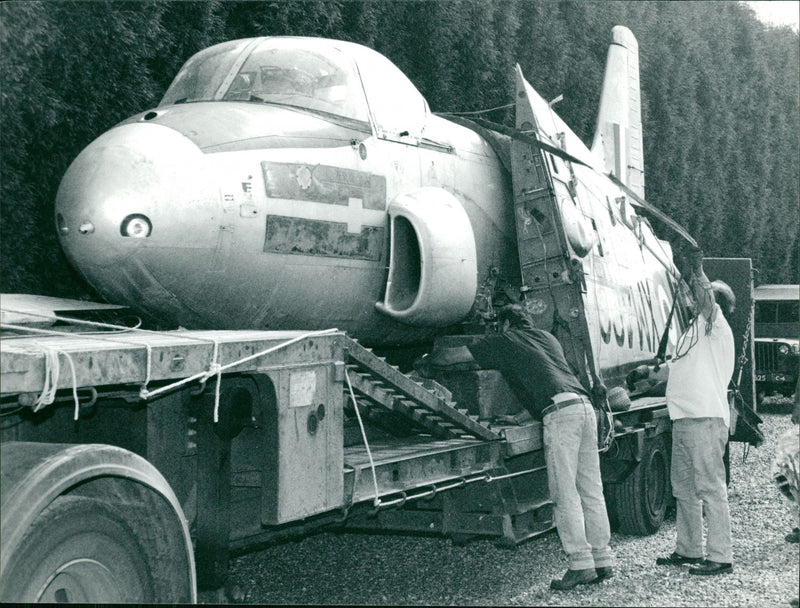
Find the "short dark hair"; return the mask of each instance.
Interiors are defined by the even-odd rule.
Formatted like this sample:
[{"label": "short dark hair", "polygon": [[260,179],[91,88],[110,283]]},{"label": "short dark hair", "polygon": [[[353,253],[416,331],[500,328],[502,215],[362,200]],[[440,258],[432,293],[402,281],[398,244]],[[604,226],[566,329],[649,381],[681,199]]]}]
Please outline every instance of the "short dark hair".
[{"label": "short dark hair", "polygon": [[509,304],[500,309],[499,320],[502,323],[508,322],[511,328],[529,328],[533,326],[527,314],[520,304]]}]

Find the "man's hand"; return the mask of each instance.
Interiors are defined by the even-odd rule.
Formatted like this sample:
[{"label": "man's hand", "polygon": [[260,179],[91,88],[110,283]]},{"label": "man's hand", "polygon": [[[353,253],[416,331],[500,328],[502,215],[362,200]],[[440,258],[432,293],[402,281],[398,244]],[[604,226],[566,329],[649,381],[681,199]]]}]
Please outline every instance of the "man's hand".
[{"label": "man's hand", "polygon": [[698,247],[685,243],[676,248],[674,257],[675,263],[685,280],[689,281],[689,277],[702,271],[703,250]]},{"label": "man's hand", "polygon": [[648,378],[650,373],[650,367],[647,365],[640,365],[629,373],[626,378],[626,383],[628,387],[629,391],[633,392],[638,381]]},{"label": "man's hand", "polygon": [[702,262],[704,257],[702,249],[698,247],[690,247],[687,253],[687,262],[689,267],[692,272],[700,272],[702,269]]},{"label": "man's hand", "polygon": [[681,249],[683,261],[681,272],[684,279],[689,286],[693,301],[694,314],[702,313],[707,319],[713,321],[714,305],[714,297],[710,281],[705,274],[703,268],[703,251],[698,247],[689,245]]},{"label": "man's hand", "polygon": [[657,370],[655,365],[641,365],[630,372],[626,378],[626,381],[629,391],[634,392],[639,381],[647,379],[651,388],[661,382],[665,382],[668,377],[668,366],[660,364]]},{"label": "man's hand", "polygon": [[472,363],[475,361],[470,352],[466,346],[453,347],[436,349],[427,356],[427,363],[432,366],[441,367],[446,367],[461,363]]},{"label": "man's hand", "polygon": [[520,425],[526,422],[533,420],[533,418],[527,410],[523,410],[514,415],[500,415],[495,418],[495,423],[499,424]]}]

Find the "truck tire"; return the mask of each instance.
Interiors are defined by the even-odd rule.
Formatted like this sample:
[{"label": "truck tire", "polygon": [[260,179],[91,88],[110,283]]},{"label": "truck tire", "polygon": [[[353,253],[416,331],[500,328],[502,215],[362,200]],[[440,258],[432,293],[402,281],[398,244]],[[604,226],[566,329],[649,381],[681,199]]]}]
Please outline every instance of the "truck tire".
[{"label": "truck tire", "polygon": [[671,496],[670,473],[670,460],[667,444],[666,435],[662,434],[645,440],[640,462],[629,476],[623,481],[609,486],[615,513],[612,518],[617,525],[620,533],[641,536],[655,533],[661,527]]},{"label": "truck tire", "polygon": [[82,496],[64,495],[55,500],[38,517],[24,538],[17,553],[10,558],[8,570],[3,573],[3,602],[133,603],[153,602],[153,579],[145,552],[127,523],[109,504],[99,499]]},{"label": "truck tire", "polygon": [[100,444],[57,444],[9,442],[0,445],[0,545],[0,601],[32,603],[50,602],[91,603],[185,603],[196,601],[196,582],[192,544],[185,516],[179,502],[163,476],[144,458],[118,447]]}]

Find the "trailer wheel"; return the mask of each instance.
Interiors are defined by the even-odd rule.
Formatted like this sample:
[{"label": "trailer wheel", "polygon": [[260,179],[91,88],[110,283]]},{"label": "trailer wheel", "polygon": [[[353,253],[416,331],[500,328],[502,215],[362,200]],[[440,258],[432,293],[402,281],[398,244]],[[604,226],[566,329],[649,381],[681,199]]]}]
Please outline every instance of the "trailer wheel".
[{"label": "trailer wheel", "polygon": [[41,513],[21,543],[19,552],[10,559],[8,569],[3,576],[3,601],[75,603],[152,602],[153,582],[146,555],[125,520],[100,499],[65,495],[58,498]]},{"label": "trailer wheel", "polygon": [[186,603],[196,601],[194,559],[191,541],[182,508],[163,476],[142,457],[120,448],[101,444],[55,444],[8,442],[0,446],[1,491],[0,528],[0,600],[4,602],[132,603]]},{"label": "trailer wheel", "polygon": [[642,536],[655,533],[663,521],[671,494],[669,457],[665,435],[661,434],[645,440],[641,460],[634,470],[624,481],[613,485],[613,503],[615,510],[615,518],[621,533]]}]

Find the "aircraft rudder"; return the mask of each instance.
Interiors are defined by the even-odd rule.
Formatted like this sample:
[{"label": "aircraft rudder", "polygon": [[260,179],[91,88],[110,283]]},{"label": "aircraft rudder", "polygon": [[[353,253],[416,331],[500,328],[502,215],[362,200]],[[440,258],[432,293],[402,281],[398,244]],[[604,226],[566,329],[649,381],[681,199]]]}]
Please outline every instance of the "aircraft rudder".
[{"label": "aircraft rudder", "polygon": [[640,196],[644,197],[644,171],[638,48],[638,43],[633,33],[627,27],[618,25],[613,28],[609,47],[594,139],[591,150],[603,163],[607,171],[613,174]]}]

